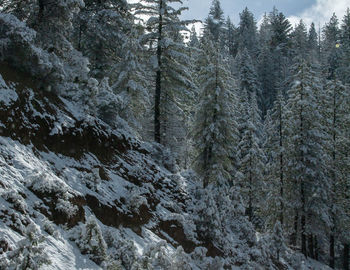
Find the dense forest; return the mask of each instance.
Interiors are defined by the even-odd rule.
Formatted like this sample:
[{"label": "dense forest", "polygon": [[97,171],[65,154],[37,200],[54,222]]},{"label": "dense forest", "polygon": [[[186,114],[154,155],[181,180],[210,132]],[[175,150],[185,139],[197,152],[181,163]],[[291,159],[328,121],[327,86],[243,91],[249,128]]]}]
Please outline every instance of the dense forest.
[{"label": "dense forest", "polygon": [[[126,243],[118,244],[121,248],[113,255],[107,255],[108,238],[94,217],[86,220],[80,236],[75,241],[83,254],[91,254],[90,259],[105,269],[302,269],[302,258],[308,258],[333,268],[349,270],[350,236],[350,8],[341,19],[334,14],[325,25],[306,25],[302,20],[294,27],[277,7],[265,14],[260,27],[248,7],[239,13],[239,23],[235,26],[229,18],[225,18],[219,0],[213,0],[199,34],[195,29],[196,20],[182,20],[181,14],[186,8],[181,0],[143,0],[137,3],[129,3],[125,0],[0,0],[0,72],[4,79],[0,81],[0,86],[5,90],[5,70],[11,69],[31,77],[36,83],[37,91],[48,97],[52,95],[61,97],[83,112],[86,118],[99,119],[112,130],[122,130],[132,135],[137,141],[149,142],[153,149],[160,148],[165,170],[194,180],[196,187],[192,192],[193,209],[186,210],[192,217],[197,237],[221,250],[223,259],[200,265],[183,252],[172,261],[158,250],[149,249],[148,258],[156,257],[158,261],[149,259],[147,267],[135,258],[126,260],[122,254],[130,251]],[[38,245],[40,237],[32,232],[38,229],[30,225],[21,233],[28,236],[18,249],[7,252],[0,244],[0,269],[37,269],[50,263]],[[242,232],[246,240],[243,251],[258,247],[271,254],[272,264],[262,254],[255,255],[260,266],[245,263],[253,259],[244,258],[239,265],[233,244],[235,232]],[[24,252],[26,246],[34,259],[28,259],[27,266],[16,259]],[[295,263],[286,258],[293,252],[300,255]],[[288,264],[290,268],[274,268],[279,262]],[[93,234],[98,245],[88,240],[89,234]],[[6,196],[0,192],[5,201],[17,201]],[[95,186],[88,189],[99,192]]]}]

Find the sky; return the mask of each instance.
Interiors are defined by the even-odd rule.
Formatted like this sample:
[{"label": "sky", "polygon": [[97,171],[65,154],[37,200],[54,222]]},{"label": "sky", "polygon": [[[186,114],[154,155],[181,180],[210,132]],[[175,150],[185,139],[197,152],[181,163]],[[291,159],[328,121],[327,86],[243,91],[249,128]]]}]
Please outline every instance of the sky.
[{"label": "sky", "polygon": [[[268,13],[272,10],[274,6],[288,18],[293,26],[299,23],[301,18],[308,27],[313,21],[317,28],[319,24],[322,28],[329,20],[334,12],[336,14],[340,23],[341,23],[347,8],[350,7],[350,0],[220,0],[225,17],[229,16],[232,22],[236,25],[239,23],[239,14],[246,6],[253,13],[258,24],[259,25],[262,20],[264,13]],[[204,20],[208,14],[212,1],[213,0],[183,0],[184,6],[189,8],[189,10],[183,12],[181,17],[184,19],[193,19]],[[196,30],[200,32],[201,25],[196,23]],[[140,0],[126,0],[129,2],[137,2]]]},{"label": "sky", "polygon": [[[269,13],[273,8],[274,6],[288,17],[293,26],[301,19],[308,25],[314,22],[317,26],[320,22],[321,27],[327,22],[328,22],[334,11],[336,13],[340,21],[341,21],[345,13],[347,7],[350,7],[350,0],[221,0],[221,5],[226,17],[229,16],[234,24],[238,24],[239,20],[239,14],[246,6],[255,16],[258,23],[265,12]],[[185,6],[189,7],[189,10],[183,13],[183,18],[188,19],[199,19],[203,20],[207,16],[212,0],[183,0]]]}]

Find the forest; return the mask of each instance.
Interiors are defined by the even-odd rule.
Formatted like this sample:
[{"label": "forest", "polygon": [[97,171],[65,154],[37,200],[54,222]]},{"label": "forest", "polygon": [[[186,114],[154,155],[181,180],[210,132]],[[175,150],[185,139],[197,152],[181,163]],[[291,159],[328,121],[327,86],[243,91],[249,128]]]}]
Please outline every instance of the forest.
[{"label": "forest", "polygon": [[[183,20],[181,13],[187,9],[182,0],[143,0],[131,4],[124,0],[0,0],[0,73],[1,137],[22,136],[19,129],[11,129],[5,122],[16,118],[15,114],[2,114],[20,95],[19,87],[8,83],[7,74],[19,72],[19,84],[30,86],[55,108],[60,108],[53,95],[80,112],[84,121],[101,121],[107,130],[121,130],[138,142],[145,142],[155,154],[154,160],[159,161],[160,171],[189,181],[188,196],[191,202],[176,212],[184,221],[188,218],[195,229],[183,229],[197,234],[193,243],[205,243],[207,250],[220,250],[210,261],[198,263],[187,249],[177,250],[173,258],[159,247],[150,248],[140,260],[133,256],[123,257],[134,244],[118,242],[118,250],[113,244],[115,239],[103,229],[107,224],[92,210],[95,216],[80,224],[80,237],[72,228],[69,234],[80,250],[102,269],[310,269],[349,269],[350,241],[350,7],[340,19],[335,13],[325,25],[306,25],[302,20],[293,26],[285,15],[276,8],[266,12],[260,24],[248,7],[239,12],[239,22],[236,26],[224,14],[219,0],[213,0],[205,21]],[[19,230],[24,238],[18,247],[14,240],[11,248],[5,249],[5,225],[5,217],[11,203],[34,205],[28,195],[12,197],[10,185],[0,181],[0,248],[0,269],[56,269],[54,259],[36,255],[44,252],[34,224],[29,223]],[[150,205],[151,196],[144,202],[137,186],[127,192],[136,205]],[[138,175],[148,175],[138,154],[124,159],[132,159],[137,164],[128,170]],[[75,211],[74,200],[67,197],[56,198],[55,206]],[[97,193],[109,192],[96,180],[85,180],[87,189]],[[107,146],[95,155],[101,160],[117,164]],[[52,126],[49,136],[66,132],[62,123],[72,121],[63,119],[61,124]],[[33,180],[30,184],[22,185],[46,203],[36,192]],[[97,146],[104,136],[102,131],[91,138]],[[241,233],[245,243],[235,247],[235,237]],[[8,163],[4,150],[0,150],[2,163]],[[319,266],[301,266],[309,259]],[[95,236],[95,247],[88,239],[89,232]],[[37,147],[33,138],[23,144]],[[101,174],[91,169],[90,179]],[[40,129],[47,122],[39,123],[32,130]],[[47,147],[52,153],[61,153],[59,149]],[[5,96],[11,91],[17,91],[16,97]],[[34,256],[25,255],[24,245]],[[64,183],[72,183],[67,172]],[[21,110],[24,115],[27,110],[22,101]],[[43,110],[43,117],[54,113]],[[38,147],[42,161],[46,157]],[[255,255],[248,252],[259,248]],[[83,124],[75,130],[85,130]],[[38,100],[34,108],[42,106]],[[28,210],[28,219],[34,219]],[[201,30],[196,29],[195,25],[201,25]],[[45,182],[40,182],[44,190]],[[84,195],[89,207],[88,197]]]}]

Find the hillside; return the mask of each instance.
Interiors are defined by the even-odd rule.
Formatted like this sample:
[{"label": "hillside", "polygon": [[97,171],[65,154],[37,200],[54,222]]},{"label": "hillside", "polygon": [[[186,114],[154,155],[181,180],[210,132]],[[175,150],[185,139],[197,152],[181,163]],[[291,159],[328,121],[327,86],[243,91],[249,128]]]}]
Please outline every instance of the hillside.
[{"label": "hillside", "polygon": [[86,117],[74,104],[65,99],[49,93],[33,90],[35,83],[28,75],[17,71],[3,62],[1,66],[1,93],[0,98],[1,108],[1,133],[0,150],[1,154],[0,205],[1,254],[18,249],[20,240],[26,235],[28,224],[34,224],[36,228],[45,239],[42,245],[52,264],[46,265],[42,269],[100,269],[91,259],[101,264],[101,258],[94,257],[94,252],[85,250],[77,246],[87,220],[95,219],[105,239],[108,256],[121,262],[126,269],[134,269],[131,265],[148,259],[148,269],[232,269],[234,265],[240,269],[290,269],[287,265],[274,260],[266,244],[258,241],[252,226],[244,217],[240,216],[242,209],[234,208],[229,210],[234,216],[226,217],[235,223],[225,245],[208,241],[197,234],[202,216],[198,195],[201,189],[194,181],[190,174],[181,175],[168,170],[175,167],[160,145],[141,142],[121,130],[114,130],[97,118],[90,116]]},{"label": "hillside", "polygon": [[182,20],[181,13],[185,8],[181,0],[141,0],[133,4],[125,0],[0,0],[0,270],[92,269],[115,270],[306,270],[349,269],[350,219],[350,116],[350,34],[350,8],[339,25],[335,13],[319,34],[312,23],[308,29],[302,21],[293,28],[283,13],[274,8],[259,26],[247,7],[239,15],[241,23],[235,27],[228,18],[225,22],[219,0],[213,0],[201,34],[189,27],[199,22]]}]

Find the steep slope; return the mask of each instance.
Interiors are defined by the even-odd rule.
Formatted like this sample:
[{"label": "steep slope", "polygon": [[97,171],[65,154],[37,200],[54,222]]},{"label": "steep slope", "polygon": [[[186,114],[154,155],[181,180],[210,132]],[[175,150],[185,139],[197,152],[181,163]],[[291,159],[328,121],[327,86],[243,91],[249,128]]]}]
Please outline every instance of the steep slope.
[{"label": "steep slope", "polygon": [[[14,264],[36,264],[45,263],[41,269],[248,269],[322,269],[320,265],[314,268],[297,253],[286,253],[288,261],[275,259],[268,242],[269,238],[259,237],[243,213],[238,194],[231,190],[203,189],[197,185],[194,175],[189,172],[178,173],[170,155],[159,145],[141,142],[123,129],[114,129],[71,100],[65,99],[50,90],[49,84],[43,82],[39,77],[20,71],[17,62],[9,58],[0,63],[0,253],[0,269],[16,269]],[[34,52],[39,52],[36,48],[20,39],[19,44],[24,44]],[[14,50],[16,57],[27,51]],[[32,56],[37,60],[42,54]],[[16,43],[8,48],[20,46]],[[52,262],[47,264],[47,258]]]}]

